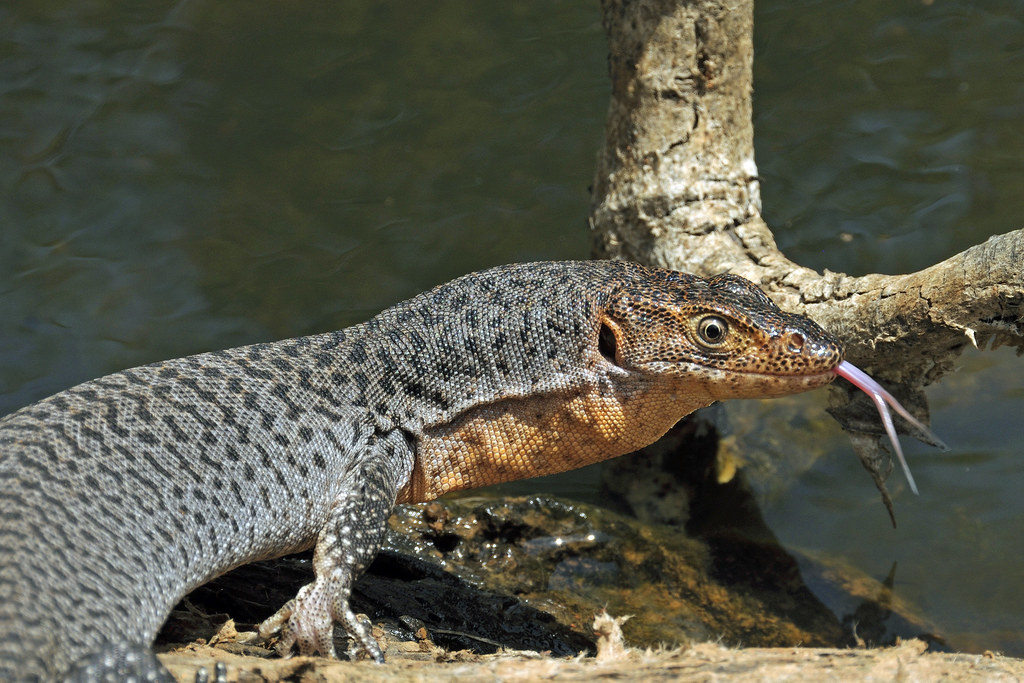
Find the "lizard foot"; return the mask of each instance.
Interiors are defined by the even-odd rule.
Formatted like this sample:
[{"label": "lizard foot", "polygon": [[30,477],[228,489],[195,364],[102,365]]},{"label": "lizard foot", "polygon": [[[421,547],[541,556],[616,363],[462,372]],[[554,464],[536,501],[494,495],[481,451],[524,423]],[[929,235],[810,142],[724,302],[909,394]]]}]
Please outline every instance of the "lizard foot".
[{"label": "lizard foot", "polygon": [[383,652],[371,632],[368,619],[359,619],[348,606],[347,591],[343,597],[337,586],[331,586],[330,582],[318,579],[313,583],[304,586],[295,598],[286,603],[277,613],[260,624],[258,631],[263,641],[278,633],[280,637],[276,650],[281,657],[290,657],[296,645],[301,656],[320,654],[329,658],[337,658],[333,640],[335,622],[339,622],[354,642],[349,654],[361,652],[378,663],[384,663]]}]

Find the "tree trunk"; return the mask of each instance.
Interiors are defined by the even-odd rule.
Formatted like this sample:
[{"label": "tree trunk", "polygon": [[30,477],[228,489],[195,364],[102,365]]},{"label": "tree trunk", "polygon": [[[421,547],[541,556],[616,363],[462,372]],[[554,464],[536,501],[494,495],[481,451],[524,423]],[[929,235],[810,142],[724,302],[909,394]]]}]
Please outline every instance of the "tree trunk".
[{"label": "tree trunk", "polygon": [[[1024,230],[1001,235],[921,271],[907,275],[851,277],[842,273],[819,273],[791,262],[781,253],[761,215],[759,181],[754,160],[752,114],[753,0],[724,3],[711,0],[603,0],[602,9],[610,52],[611,101],[606,122],[606,141],[597,163],[591,218],[595,256],[635,260],[698,274],[738,273],[761,285],[782,308],[809,316],[847,342],[847,359],[882,379],[913,411],[926,418],[927,408],[921,388],[946,374],[966,346],[1009,345],[1024,353]],[[872,435],[870,450],[878,457],[880,426],[866,400],[848,401],[843,388],[835,388],[830,410],[849,429]]]}]

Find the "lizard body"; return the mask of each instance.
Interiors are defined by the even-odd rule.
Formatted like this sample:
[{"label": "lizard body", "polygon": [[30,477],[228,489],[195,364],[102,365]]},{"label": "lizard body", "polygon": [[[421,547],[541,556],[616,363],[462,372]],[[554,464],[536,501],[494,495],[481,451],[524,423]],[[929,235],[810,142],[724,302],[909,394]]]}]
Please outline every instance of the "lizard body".
[{"label": "lizard body", "polygon": [[172,606],[192,588],[238,565],[315,546],[316,579],[260,627],[262,636],[281,631],[281,649],[333,656],[332,632],[338,621],[367,655],[382,662],[380,647],[348,607],[349,588],[380,547],[394,503],[425,501],[450,491],[568,470],[635,450],[651,443],[691,411],[720,399],[777,396],[811,389],[830,382],[843,353],[841,344],[810,320],[782,312],[758,289],[738,276],[699,277],[623,262],[593,261],[509,265],[465,276],[388,309],[365,323],[337,332],[203,354],[127,370],[76,386],[17,411],[0,422],[0,680],[83,680],[132,675],[171,681],[149,648]]}]

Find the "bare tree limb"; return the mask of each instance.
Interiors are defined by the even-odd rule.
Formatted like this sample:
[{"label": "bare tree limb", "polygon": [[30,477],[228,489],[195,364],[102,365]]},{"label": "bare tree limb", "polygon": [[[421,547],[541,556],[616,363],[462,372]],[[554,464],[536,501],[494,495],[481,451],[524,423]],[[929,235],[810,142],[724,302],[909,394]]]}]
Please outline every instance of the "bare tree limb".
[{"label": "bare tree limb", "polygon": [[[1000,235],[921,271],[903,275],[819,273],[790,261],[779,251],[770,229],[762,219],[759,181],[754,160],[752,116],[753,0],[602,0],[604,23],[609,43],[612,95],[607,117],[605,146],[598,158],[591,216],[595,256],[636,260],[699,274],[735,272],[759,283],[782,308],[811,317],[846,341],[849,360],[885,381],[911,411],[926,419],[927,406],[921,388],[940,379],[967,346],[1010,345],[1024,353],[1024,230]],[[872,409],[842,385],[833,391],[831,411],[849,430],[862,433],[856,448],[878,484],[878,421]]]},{"label": "bare tree limb", "polygon": [[808,315],[838,334],[849,344],[849,358],[895,381],[918,386],[936,381],[966,345],[1009,344],[1024,352],[1024,230],[998,236],[914,274],[853,276],[825,271],[824,275],[791,262],[779,251],[769,228],[760,217],[760,192],[754,163],[750,97],[752,84],[752,3],[604,0],[604,13],[611,54],[612,100],[608,115],[606,144],[597,166],[592,217],[595,253],[601,257],[626,258],[702,274],[734,271],[762,285],[784,309]]}]

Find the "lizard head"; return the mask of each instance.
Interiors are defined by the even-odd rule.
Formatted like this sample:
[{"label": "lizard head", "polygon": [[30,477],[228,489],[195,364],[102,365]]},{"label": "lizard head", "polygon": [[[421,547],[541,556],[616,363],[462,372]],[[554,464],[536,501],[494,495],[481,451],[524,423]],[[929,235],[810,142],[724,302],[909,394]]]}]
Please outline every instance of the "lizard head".
[{"label": "lizard head", "polygon": [[704,279],[672,271],[654,269],[645,278],[617,289],[604,309],[598,334],[598,348],[605,359],[627,371],[683,379],[691,389],[702,389],[711,400],[734,398],[764,398],[792,394],[822,386],[835,379],[834,370],[843,359],[844,345],[809,318],[781,311],[758,287],[740,276],[727,274]]}]

